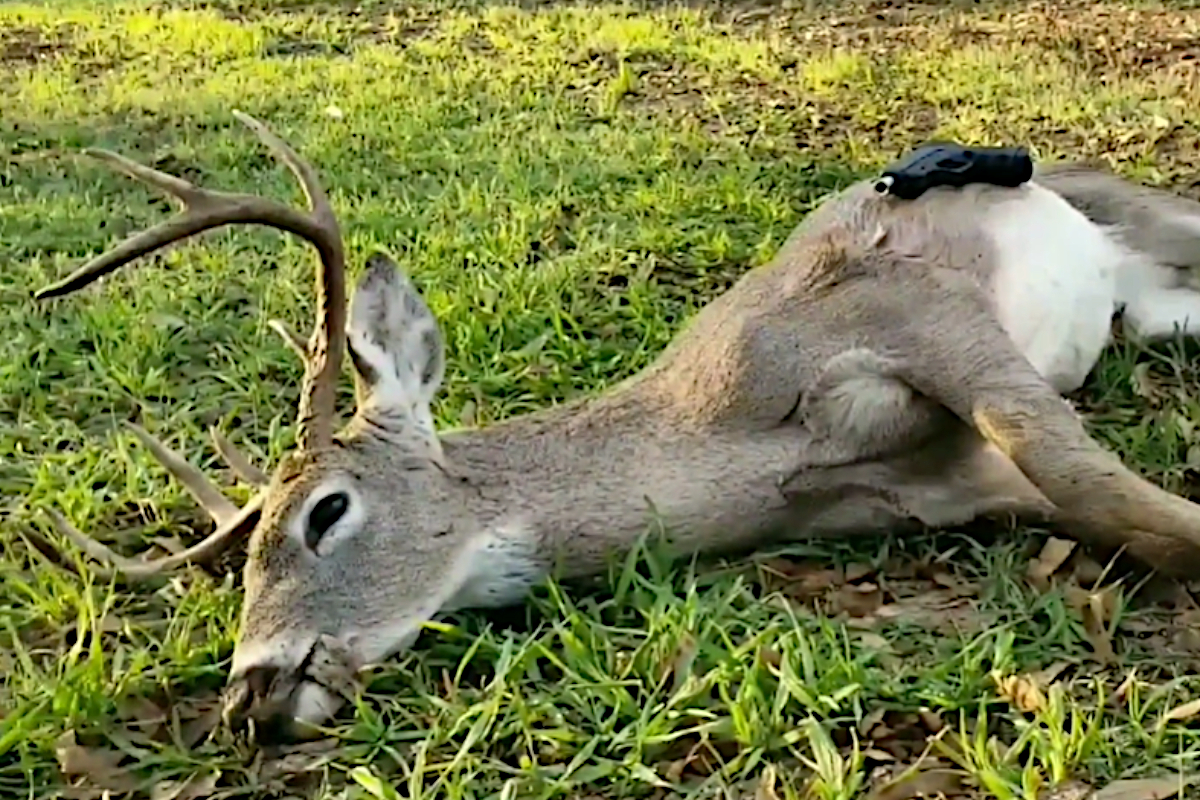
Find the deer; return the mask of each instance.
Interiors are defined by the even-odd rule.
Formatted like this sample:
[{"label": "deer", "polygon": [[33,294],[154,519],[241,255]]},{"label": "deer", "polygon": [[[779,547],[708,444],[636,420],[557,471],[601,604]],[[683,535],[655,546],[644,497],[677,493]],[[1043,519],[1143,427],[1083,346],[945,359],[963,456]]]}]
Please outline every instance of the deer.
[{"label": "deer", "polygon": [[[1112,338],[1115,317],[1136,336],[1151,340],[1185,333],[1200,320],[1200,203],[1164,189],[1141,185],[1103,168],[1069,162],[1039,166],[1031,180],[1013,188],[981,183],[932,189],[913,201],[882,195],[864,180],[830,195],[804,216],[775,253],[693,314],[648,366],[605,389],[492,423],[438,431],[431,408],[447,371],[442,328],[410,277],[381,247],[370,252],[348,300],[346,256],[338,219],[314,168],[262,121],[233,112],[295,176],[308,200],[306,211],[263,196],[205,189],[107,150],[83,152],[179,202],[178,214],[113,246],[34,296],[40,300],[65,296],[158,249],[220,226],[256,224],[299,237],[316,249],[316,323],[307,340],[276,319],[271,324],[304,361],[294,446],[268,474],[212,429],[214,447],[256,493],[240,508],[179,454],[139,425],[128,426],[215,521],[212,533],[181,553],[151,560],[119,554],[50,508],[61,550],[73,543],[102,575],[136,583],[187,566],[208,566],[233,546],[244,546],[243,599],[226,688],[226,720],[268,741],[290,739],[329,722],[347,700],[343,676],[411,650],[423,626],[452,612],[517,605],[543,580],[594,577],[659,521],[669,553],[681,556],[746,551],[813,538],[907,533],[994,518],[1049,524],[1089,546],[1117,551],[1166,576],[1192,576],[1200,569],[1200,506],[1145,479],[1093,439],[1064,395],[1080,388]],[[335,389],[347,355],[353,372],[355,408],[342,423]]]}]

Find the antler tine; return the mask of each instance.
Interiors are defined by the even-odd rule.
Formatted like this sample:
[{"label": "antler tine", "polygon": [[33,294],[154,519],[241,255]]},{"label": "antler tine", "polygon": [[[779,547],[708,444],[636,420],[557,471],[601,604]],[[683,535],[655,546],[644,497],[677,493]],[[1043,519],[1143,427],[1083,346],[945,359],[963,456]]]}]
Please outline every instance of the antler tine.
[{"label": "antler tine", "polygon": [[153,562],[124,557],[71,525],[60,513],[52,509],[46,509],[58,532],[102,565],[92,570],[104,579],[117,574],[136,580],[153,577],[187,563],[208,564],[217,559],[233,542],[252,532],[260,513],[265,494],[263,488],[267,482],[267,477],[219,433],[215,427],[210,427],[210,434],[219,453],[239,475],[258,487],[260,491],[246,506],[239,508],[231,502],[204,475],[177,452],[135,423],[125,422],[125,426],[130,429],[152,454],[185,488],[208,513],[218,527],[211,535],[182,552]]},{"label": "antler tine", "polygon": [[238,476],[255,487],[261,488],[266,486],[269,481],[268,476],[247,458],[214,426],[210,426],[209,431],[214,447],[225,462]]},{"label": "antler tine", "polygon": [[38,300],[65,295],[74,292],[138,258],[209,229],[233,223],[262,224],[292,233],[310,242],[318,251],[321,266],[317,274],[317,324],[305,350],[305,377],[299,405],[297,439],[300,449],[319,447],[331,442],[336,411],[336,386],[345,350],[346,296],[344,250],[339,225],[327,195],[320,185],[315,170],[281,139],[255,118],[236,110],[232,114],[255,133],[294,174],[306,194],[310,214],[265,197],[202,189],[187,181],[143,165],[107,150],[89,149],[84,153],[179,200],[184,209],[172,218],[130,238],[80,267],[67,277],[34,293]]},{"label": "antler tine", "polygon": [[320,185],[315,170],[286,143],[254,118],[235,110],[233,115],[253,130],[259,137],[291,170],[305,191],[313,217],[324,236],[314,242],[321,254],[321,267],[316,280],[316,325],[307,346],[305,379],[299,402],[297,440],[301,449],[310,449],[327,444],[332,440],[334,418],[336,414],[336,389],[345,350],[346,301],[344,249],[337,219],[327,195]]},{"label": "antler tine", "polygon": [[75,292],[121,267],[165,246],[211,229],[234,223],[256,223],[278,228],[310,240],[324,236],[320,226],[308,215],[268,198],[203,189],[187,181],[138,163],[116,153],[102,149],[85,149],[83,153],[129,176],[176,198],[184,209],[170,219],[132,236],[83,265],[65,278],[37,291],[34,296],[39,300],[62,296]]},{"label": "antler tine", "polygon": [[220,490],[207,479],[201,471],[187,461],[177,452],[139,426],[131,422],[124,422],[125,426],[130,429],[150,452],[183,486],[219,527],[239,513],[239,508],[222,494]]},{"label": "antler tine", "polygon": [[59,512],[51,508],[44,509],[59,533],[101,564],[90,569],[104,580],[119,576],[136,582],[154,578],[186,564],[208,565],[217,560],[233,543],[252,531],[261,513],[265,493],[260,492],[232,517],[218,527],[212,534],[182,552],[152,561],[143,561],[122,556],[103,544],[78,530]]},{"label": "antler tine", "polygon": [[[266,127],[262,122],[236,109],[231,114],[255,133],[293,173],[302,187],[314,218],[322,222],[326,222],[333,232],[337,232],[338,228],[335,215],[326,193],[320,184],[315,169],[297,153],[292,147]],[[340,246],[340,236],[335,241]]]},{"label": "antler tine", "polygon": [[284,322],[282,320],[272,319],[267,323],[285,342],[285,343],[299,355],[303,361],[307,361],[307,343]]}]

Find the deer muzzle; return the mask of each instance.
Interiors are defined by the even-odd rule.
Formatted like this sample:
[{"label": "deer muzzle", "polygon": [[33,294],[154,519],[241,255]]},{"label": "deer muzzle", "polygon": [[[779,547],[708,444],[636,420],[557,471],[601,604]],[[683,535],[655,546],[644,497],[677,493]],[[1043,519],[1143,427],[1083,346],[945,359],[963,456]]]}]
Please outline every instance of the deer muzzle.
[{"label": "deer muzzle", "polygon": [[291,668],[267,661],[246,665],[232,674],[223,697],[223,717],[226,724],[235,731],[247,731],[259,743],[269,745],[314,738],[321,735],[320,726],[332,718],[357,688],[354,663],[341,643],[332,637],[322,636],[316,640],[302,661]]}]

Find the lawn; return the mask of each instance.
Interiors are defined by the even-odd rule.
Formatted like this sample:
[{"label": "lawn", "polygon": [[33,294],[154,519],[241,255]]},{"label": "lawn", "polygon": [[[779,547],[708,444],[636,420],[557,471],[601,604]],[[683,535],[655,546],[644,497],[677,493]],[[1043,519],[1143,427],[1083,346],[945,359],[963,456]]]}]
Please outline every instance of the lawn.
[{"label": "lawn", "polygon": [[[436,409],[441,426],[484,424],[601,388],[644,367],[697,308],[767,258],[818,199],[928,137],[1031,146],[1039,158],[1098,158],[1124,174],[1200,197],[1196,168],[1200,135],[1200,12],[1187,3],[645,4],[236,1],[55,2],[0,5],[0,763],[0,797],[315,798],[902,798],[941,791],[947,796],[1073,798],[1164,798],[1200,769],[1199,607],[1186,587],[1101,564],[1048,532],[979,525],[917,537],[806,545],[729,562],[667,563],[640,549],[597,586],[549,585],[506,613],[458,615],[422,636],[414,652],[374,670],[361,700],[341,714],[324,740],[264,753],[219,725],[215,709],[233,645],[240,599],[238,571],[187,569],[156,585],[133,588],[60,569],[26,545],[30,533],[58,539],[39,507],[52,506],[124,552],[169,551],[208,533],[210,522],[120,423],[132,419],[188,456],[240,503],[251,495],[217,460],[206,430],[214,425],[265,468],[290,448],[302,365],[266,322],[311,325],[312,256],[303,244],[261,228],[226,229],[187,243],[65,299],[35,304],[30,295],[122,237],[167,215],[167,201],[76,153],[103,146],[210,187],[300,199],[290,176],[229,112],[237,108],[263,120],[317,166],[340,214],[354,273],[376,246],[398,257],[440,318],[449,348],[446,385]],[[1075,399],[1096,436],[1148,477],[1173,491],[1200,497],[1200,378],[1194,345],[1119,342]]]}]

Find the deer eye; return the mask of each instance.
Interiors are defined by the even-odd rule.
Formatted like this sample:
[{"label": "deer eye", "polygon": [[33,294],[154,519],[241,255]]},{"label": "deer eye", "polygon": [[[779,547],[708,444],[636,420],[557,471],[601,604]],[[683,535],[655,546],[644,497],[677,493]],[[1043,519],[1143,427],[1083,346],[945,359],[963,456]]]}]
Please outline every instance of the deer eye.
[{"label": "deer eye", "polygon": [[305,543],[308,548],[315,551],[321,539],[334,524],[343,516],[349,505],[349,496],[344,492],[335,492],[324,497],[315,504],[309,513],[305,534]]}]

